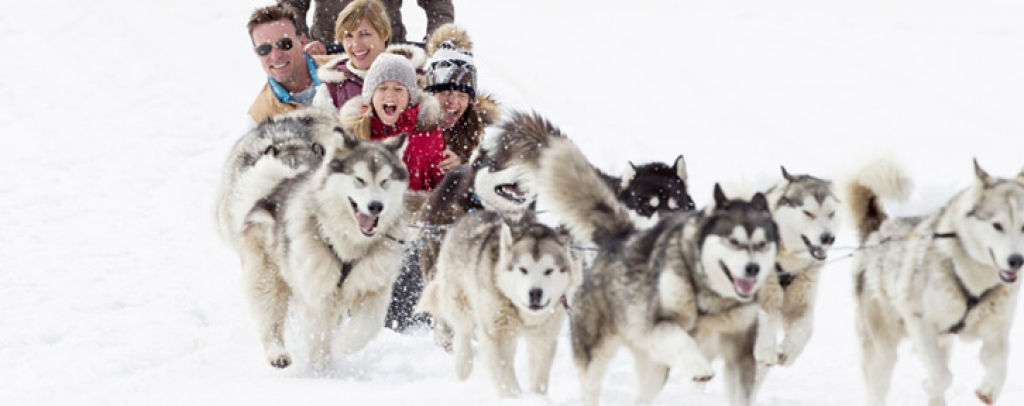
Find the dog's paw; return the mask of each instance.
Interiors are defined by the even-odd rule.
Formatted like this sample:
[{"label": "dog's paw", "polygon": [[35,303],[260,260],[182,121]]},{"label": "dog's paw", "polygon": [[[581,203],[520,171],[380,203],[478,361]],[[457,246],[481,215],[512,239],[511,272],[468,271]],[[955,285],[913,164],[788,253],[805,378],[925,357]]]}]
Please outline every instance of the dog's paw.
[{"label": "dog's paw", "polygon": [[469,357],[460,356],[460,352],[456,352],[455,357],[455,371],[457,378],[461,381],[465,381],[469,376],[473,368],[473,359],[470,353]]},{"label": "dog's paw", "polygon": [[781,363],[781,360],[785,357],[785,353],[778,352],[776,346],[772,345],[760,345],[755,348],[754,357],[757,363],[761,365],[770,367]]},{"label": "dog's paw", "polygon": [[684,368],[684,370],[690,373],[694,382],[705,382],[709,381],[714,377],[715,373],[709,362],[702,356],[694,356],[687,364]]},{"label": "dog's paw", "polygon": [[989,385],[985,384],[975,390],[975,393],[979,400],[983,403],[990,405],[994,403],[996,397],[993,389]]}]

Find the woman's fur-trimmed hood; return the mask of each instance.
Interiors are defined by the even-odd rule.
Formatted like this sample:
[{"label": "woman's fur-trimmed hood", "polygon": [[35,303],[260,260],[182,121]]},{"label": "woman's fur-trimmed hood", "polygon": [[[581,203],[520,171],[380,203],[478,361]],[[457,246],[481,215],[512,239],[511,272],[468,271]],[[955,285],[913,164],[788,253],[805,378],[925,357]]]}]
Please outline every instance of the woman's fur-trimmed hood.
[{"label": "woman's fur-trimmed hood", "polygon": [[[419,110],[417,116],[417,130],[422,131],[441,124],[442,110],[437,98],[427,92],[420,91],[418,99]],[[342,127],[345,132],[350,134],[354,134],[355,118],[364,114],[362,110],[364,106],[368,109],[372,109],[370,100],[367,100],[361,96],[355,96],[343,105],[339,111],[342,121]],[[368,110],[365,114],[373,114]]]}]

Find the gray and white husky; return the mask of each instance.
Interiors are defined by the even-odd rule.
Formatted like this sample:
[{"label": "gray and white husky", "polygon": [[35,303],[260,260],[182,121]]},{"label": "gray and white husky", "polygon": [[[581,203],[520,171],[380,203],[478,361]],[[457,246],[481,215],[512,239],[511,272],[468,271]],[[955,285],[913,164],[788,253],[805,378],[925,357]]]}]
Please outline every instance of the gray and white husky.
[{"label": "gray and white husky", "polygon": [[[215,209],[216,221],[220,235],[228,244],[235,244],[244,216],[255,202],[249,197],[265,195],[283,178],[314,169],[322,162],[326,147],[334,135],[334,128],[341,124],[334,114],[310,108],[275,116],[261,123],[240,138],[233,146],[223,170]],[[262,163],[269,164],[275,168],[259,170],[258,181],[245,181],[251,170]],[[270,172],[277,172],[277,176],[269,176]]]},{"label": "gray and white husky", "polygon": [[848,204],[863,245],[870,248],[860,252],[854,265],[855,289],[857,302],[856,323],[863,353],[862,371],[867,384],[869,405],[885,404],[900,341],[908,336],[925,366],[927,377],[923,387],[932,406],[945,405],[944,393],[951,386],[952,376],[948,363],[953,339],[957,336],[966,340],[980,339],[982,343],[980,357],[985,373],[974,392],[981,401],[989,405],[997,399],[1006,379],[1009,344],[1007,339],[1013,320],[1019,290],[1018,275],[1024,262],[1024,171],[1010,179],[992,177],[974,162],[975,181],[935,213],[923,216],[888,218],[879,199],[905,197],[909,192],[910,181],[892,161],[881,161],[863,169],[849,185]]},{"label": "gray and white husky", "polygon": [[472,341],[474,334],[480,344],[480,353],[498,392],[504,397],[516,396],[522,391],[514,370],[517,341],[520,337],[525,339],[529,356],[528,389],[534,392],[545,394],[557,345],[557,338],[565,319],[565,299],[580,282],[581,271],[570,258],[568,234],[538,223],[532,212],[524,212],[518,216],[489,211],[477,211],[463,216],[446,234],[439,254],[436,277],[427,284],[417,310],[428,312],[445,323],[434,324],[437,334],[448,334],[444,330],[450,328],[456,374],[461,381],[467,378],[473,367]]},{"label": "gray and white husky", "polygon": [[[251,200],[256,201],[245,212],[236,244],[241,258],[243,287],[270,365],[279,368],[288,367],[293,361],[282,336],[290,308],[300,322],[296,329],[308,342],[309,358],[314,367],[326,366],[333,351],[352,353],[364,347],[382,328],[394,281],[400,271],[405,229],[402,202],[409,176],[401,159],[406,143],[405,135],[378,143],[359,140],[337,132],[321,163],[315,170],[297,173],[278,182],[269,193]],[[259,171],[246,181],[258,182]],[[267,160],[266,166],[271,169],[276,160]]]},{"label": "gray and white husky", "polygon": [[759,297],[762,307],[767,313],[773,331],[783,331],[784,337],[778,348],[779,365],[791,365],[802,352],[812,335],[814,324],[814,308],[820,273],[829,250],[835,242],[836,231],[840,226],[840,218],[837,214],[840,204],[831,181],[807,175],[791,175],[783,166],[782,170],[783,180],[765,192],[773,218],[778,226],[780,241],[776,271],[768,280]]},{"label": "gray and white husky", "polygon": [[554,142],[541,156],[540,174],[536,182],[540,204],[551,209],[576,239],[598,243],[601,249],[592,268],[585,272],[583,283],[573,296],[570,322],[574,357],[580,376],[582,405],[597,405],[606,368],[621,345],[632,351],[639,383],[637,402],[651,402],[661,390],[671,367],[679,368],[694,381],[707,381],[715,375],[709,361],[719,356],[725,361],[725,377],[730,405],[748,405],[754,401],[759,363],[773,363],[777,358],[772,334],[758,334],[767,321],[765,313],[757,306],[757,294],[775,266],[779,236],[764,195],[758,192],[751,200],[728,199],[716,183],[714,206],[695,212],[682,212],[662,218],[653,228],[638,231],[627,210],[613,195],[577,147],[567,140]]}]

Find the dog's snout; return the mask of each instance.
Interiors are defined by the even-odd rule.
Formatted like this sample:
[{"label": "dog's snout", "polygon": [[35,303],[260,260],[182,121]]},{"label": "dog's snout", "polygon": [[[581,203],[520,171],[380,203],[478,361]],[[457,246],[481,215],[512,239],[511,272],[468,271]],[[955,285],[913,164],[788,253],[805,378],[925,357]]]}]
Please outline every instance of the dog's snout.
[{"label": "dog's snout", "polygon": [[820,240],[823,246],[824,245],[832,245],[835,241],[835,236],[831,233],[822,233],[820,236]]},{"label": "dog's snout", "polygon": [[543,290],[539,288],[534,288],[529,291],[529,299],[531,305],[540,305],[543,297]]},{"label": "dog's snout", "polygon": [[378,201],[371,201],[367,207],[368,211],[373,215],[377,215],[381,213],[384,207],[382,203]]},{"label": "dog's snout", "polygon": [[746,276],[749,277],[753,277],[759,274],[760,268],[759,264],[755,263],[748,263],[745,267]]},{"label": "dog's snout", "polygon": [[1024,257],[1020,254],[1012,254],[1008,259],[1008,264],[1012,270],[1019,270],[1024,264]]}]

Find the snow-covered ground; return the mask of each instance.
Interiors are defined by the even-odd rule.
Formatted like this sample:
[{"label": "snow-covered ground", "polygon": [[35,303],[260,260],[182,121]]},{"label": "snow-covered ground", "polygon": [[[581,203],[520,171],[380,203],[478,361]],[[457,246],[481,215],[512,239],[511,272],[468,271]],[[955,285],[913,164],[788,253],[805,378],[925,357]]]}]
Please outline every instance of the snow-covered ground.
[{"label": "snow-covered ground", "polygon": [[[427,334],[404,336],[385,330],[361,354],[340,358],[330,376],[312,377],[296,368],[279,372],[266,365],[240,291],[238,258],[217,237],[212,224],[213,193],[231,142],[245,131],[245,111],[264,79],[244,28],[249,13],[264,1],[216,1],[42,0],[5,3],[0,19],[0,40],[8,56],[0,66],[0,152],[0,360],[0,402],[13,405],[378,404],[576,404],[579,391],[564,331],[548,395],[500,402],[480,367],[465,383],[455,380],[449,355],[433,345]],[[456,1],[457,19],[473,37],[482,90],[494,93],[508,108],[537,109],[577,141],[592,160],[611,172],[623,169],[628,161],[669,160],[684,153],[697,202],[708,202],[714,182],[764,182],[779,178],[779,164],[793,172],[836,178],[881,152],[894,155],[907,166],[920,188],[900,212],[921,213],[941,206],[954,192],[972,182],[972,157],[997,176],[1014,176],[1024,164],[1024,2],[931,0],[834,2],[803,0],[711,2],[703,1]],[[849,260],[831,263],[823,275],[815,336],[795,366],[772,371],[757,401],[764,405],[843,405],[864,403],[853,324]],[[977,342],[956,345],[951,365],[956,379],[947,396],[953,405],[977,404],[972,391],[981,377]],[[908,344],[901,351],[889,404],[923,404],[923,370]],[[1012,333],[1009,377],[999,404],[1024,404],[1024,334],[1018,322]],[[723,405],[719,378],[701,394],[673,375],[657,404]],[[623,352],[610,369],[604,399],[607,404],[628,403],[634,391],[631,361]],[[405,1],[406,23],[414,34],[426,25],[414,1]],[[847,228],[837,245],[849,247],[855,243]]]}]

